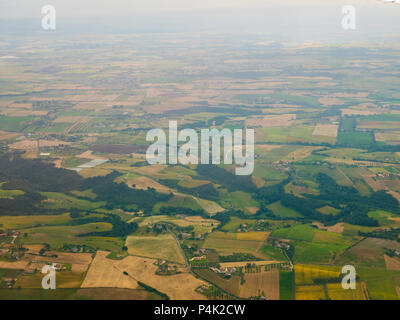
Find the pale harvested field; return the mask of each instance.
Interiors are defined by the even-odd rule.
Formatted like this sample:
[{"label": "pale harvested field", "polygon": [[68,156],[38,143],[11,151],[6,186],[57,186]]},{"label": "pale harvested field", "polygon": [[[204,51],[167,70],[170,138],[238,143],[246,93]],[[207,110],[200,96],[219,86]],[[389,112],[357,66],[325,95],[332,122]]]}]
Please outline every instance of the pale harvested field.
[{"label": "pale harvested field", "polygon": [[92,150],[88,150],[78,155],[75,156],[78,158],[80,158],[92,160],[105,160],[105,158],[97,155],[94,155]]},{"label": "pale harvested field", "polygon": [[267,152],[271,151],[272,150],[277,149],[283,147],[280,145],[275,145],[263,144],[261,145],[256,145],[256,150],[261,150]]},{"label": "pale harvested field", "polygon": [[245,273],[244,277],[245,281],[244,285],[241,286],[239,296],[245,298],[256,296],[264,294],[267,300],[279,300],[279,270],[274,270],[270,271],[257,273]]},{"label": "pale harvested field", "polygon": [[400,127],[400,122],[398,121],[386,121],[382,122],[375,121],[377,122],[360,122],[357,126],[357,128],[362,129],[372,129],[391,130],[398,130]]},{"label": "pale harvested field", "polygon": [[[159,276],[155,274],[157,268],[154,264],[156,260],[153,259],[129,256],[122,260],[110,260],[105,257],[110,253],[102,251],[98,251],[83,283],[81,288],[96,287],[107,287],[128,288],[133,289],[137,288],[137,281],[140,281],[156,289],[161,292],[168,294],[172,300],[205,299],[205,297],[194,290],[204,284],[204,282],[196,278],[185,270],[180,274],[168,276]],[[124,271],[128,273],[128,276],[123,275]],[[126,281],[123,277],[131,279]]]},{"label": "pale harvested field", "polygon": [[339,105],[343,105],[344,103],[343,101],[335,97],[325,96],[323,97],[318,99],[318,100],[322,105],[326,106]]},{"label": "pale harvested field", "polygon": [[164,94],[164,92],[159,90],[155,88],[149,88],[147,89],[146,90],[146,97],[155,97],[160,96]]},{"label": "pale harvested field", "polygon": [[[37,150],[37,140],[33,140],[26,139],[19,141],[9,145],[10,149],[27,150]],[[41,148],[42,147],[56,147],[62,145],[69,145],[72,143],[59,140],[40,140],[39,144]]]},{"label": "pale harvested field", "polygon": [[375,137],[376,141],[382,141],[390,143],[390,142],[395,143],[400,143],[400,132],[375,132]]},{"label": "pale harvested field", "polygon": [[52,258],[46,257],[46,261],[49,261],[61,263],[68,263],[72,264],[72,271],[78,271],[83,269],[85,271],[92,260],[92,254],[88,253],[78,253],[58,252],[50,252],[49,255],[53,254],[57,254],[57,258]]},{"label": "pale harvested field", "polygon": [[341,92],[337,92],[339,93],[335,93],[333,96],[337,97],[348,98],[365,98],[369,96],[369,92],[363,92],[353,93]]},{"label": "pale harvested field", "polygon": [[130,187],[136,186],[133,188],[138,189],[147,190],[148,187],[153,188],[159,192],[168,194],[174,192],[174,190],[159,183],[155,181],[150,178],[142,176],[143,177],[139,177],[129,180],[126,184]]},{"label": "pale harvested field", "polygon": [[395,257],[390,257],[386,255],[384,255],[386,267],[387,270],[391,270],[400,271],[400,259]]},{"label": "pale harvested field", "polygon": [[343,233],[344,229],[344,223],[338,223],[332,226],[327,227],[322,224],[323,223],[317,222],[313,222],[312,224],[318,227],[318,229],[327,231],[332,232],[339,233]]},{"label": "pale harvested field", "polygon": [[80,102],[73,107],[73,109],[80,110],[91,110],[100,111],[106,109],[110,108],[109,107],[105,102]]},{"label": "pale harvested field", "polygon": [[290,126],[296,118],[296,114],[285,114],[281,115],[269,115],[262,118],[251,118],[246,120],[246,125],[249,127],[271,127],[286,126]]},{"label": "pale harvested field", "polygon": [[130,222],[136,221],[139,226],[150,226],[156,223],[163,222],[173,223],[178,226],[183,227],[194,226],[194,231],[200,233],[207,233],[211,232],[214,228],[218,226],[220,222],[216,220],[210,219],[205,219],[199,216],[176,217],[172,217],[165,215],[156,215],[154,216],[147,217],[142,220],[142,218],[133,218]]},{"label": "pale harvested field", "polygon": [[[301,147],[298,149],[290,153],[283,158],[281,159],[284,161],[297,161],[305,158],[311,155],[314,150],[318,150],[322,148],[321,147],[317,147],[307,146],[305,147]],[[279,161],[275,162],[278,163]]]},{"label": "pale harvested field", "polygon": [[17,137],[21,135],[20,133],[15,133],[3,131],[0,130],[0,141],[5,140],[12,139]]},{"label": "pale harvested field", "polygon": [[57,159],[59,160],[56,160],[53,162],[55,167],[57,168],[61,168],[62,166],[62,161],[64,160],[61,159]]},{"label": "pale harvested field", "polygon": [[207,233],[212,231],[212,229],[216,227],[221,223],[217,220],[211,219],[204,219],[203,217],[199,216],[188,216],[184,218],[184,221],[186,221],[191,224],[194,225],[195,229],[200,229]]},{"label": "pale harvested field", "polygon": [[246,207],[245,209],[251,214],[256,214],[258,212],[259,208],[257,207]]},{"label": "pale harvested field", "polygon": [[363,178],[368,185],[372,188],[374,192],[381,190],[385,190],[386,189],[385,182],[381,180],[378,180],[372,179],[376,176],[374,175],[362,175]]},{"label": "pale harvested field", "polygon": [[0,269],[25,269],[29,263],[29,260],[27,259],[22,259],[22,260],[14,262],[0,261]]},{"label": "pale harvested field", "polygon": [[[42,246],[40,245],[28,245],[29,252],[34,254],[27,254],[24,258],[30,263],[26,266],[25,270],[29,271],[33,271],[36,269],[40,270],[42,266],[49,262],[58,263],[66,263],[72,265],[71,269],[73,272],[82,273],[86,271],[92,259],[92,255],[88,253],[81,253],[55,252],[49,252],[44,256],[40,256],[36,255]],[[50,257],[56,253],[57,257]]]},{"label": "pale harvested field", "polygon": [[96,167],[94,168],[90,168],[84,169],[80,171],[79,172],[80,175],[85,178],[90,178],[100,176],[105,176],[112,172],[112,170],[108,169],[104,169]]},{"label": "pale harvested field", "polygon": [[313,135],[318,136],[324,136],[336,138],[338,133],[338,125],[330,124],[320,124],[316,125],[314,130]]},{"label": "pale harvested field", "polygon": [[136,172],[143,175],[147,175],[150,176],[158,174],[158,173],[169,166],[166,165],[157,164],[155,165],[148,166],[137,168],[132,168],[131,170],[134,172]]},{"label": "pale harvested field", "polygon": [[342,116],[349,115],[360,115],[365,116],[378,114],[381,112],[375,111],[362,110],[346,109],[342,109]]},{"label": "pale harvested field", "polygon": [[126,240],[126,245],[130,254],[145,257],[162,259],[168,261],[179,263],[183,265],[185,261],[181,251],[176,242],[175,238],[170,234],[163,234],[156,236],[128,236]]},{"label": "pale harvested field", "polygon": [[74,123],[86,120],[88,119],[88,117],[82,116],[61,116],[54,120],[54,123]]},{"label": "pale harvested field", "polygon": [[400,222],[400,217],[388,217],[388,220],[391,220],[396,222]]},{"label": "pale harvested field", "polygon": [[332,232],[339,233],[343,233],[344,229],[344,223],[336,223],[338,224],[328,227],[327,226],[327,231]]},{"label": "pale harvested field", "polygon": [[119,268],[118,263],[120,261],[108,259],[105,257],[110,253],[103,251],[98,251],[93,261],[81,286],[82,288],[99,287],[106,287],[125,288],[136,289],[138,286],[137,281],[128,276],[124,275],[122,270]]},{"label": "pale harvested field", "polygon": [[252,178],[252,182],[259,188],[263,187],[265,184],[265,180],[256,176],[253,175]]},{"label": "pale harvested field", "polygon": [[21,117],[26,116],[42,116],[47,115],[48,112],[46,111],[37,111],[22,109],[23,110],[9,109],[4,110],[4,109],[0,111],[1,114],[9,116]]},{"label": "pale harvested field", "polygon": [[398,201],[400,205],[400,193],[393,191],[389,191],[388,193],[392,195],[392,196],[398,200]]},{"label": "pale harvested field", "polygon": [[47,264],[44,262],[31,262],[24,270],[27,272],[33,272],[42,270],[43,266]]},{"label": "pale harvested field", "polygon": [[200,198],[193,197],[205,211],[211,215],[214,215],[218,213],[219,212],[225,211],[225,209],[223,208],[217,203],[213,201],[202,199],[198,199]]}]

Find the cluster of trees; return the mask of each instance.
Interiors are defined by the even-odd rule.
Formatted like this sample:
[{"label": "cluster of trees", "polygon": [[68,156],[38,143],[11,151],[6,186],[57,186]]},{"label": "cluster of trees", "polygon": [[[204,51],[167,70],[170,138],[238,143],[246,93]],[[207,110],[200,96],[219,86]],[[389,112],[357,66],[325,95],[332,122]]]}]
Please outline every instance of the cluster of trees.
[{"label": "cluster of trees", "polygon": [[220,212],[213,216],[213,219],[218,220],[220,223],[218,229],[220,229],[226,224],[230,221],[232,215],[233,216],[237,216],[237,217],[245,219],[249,217],[241,210],[231,209],[229,209],[223,212]]},{"label": "cluster of trees", "polygon": [[14,190],[21,190],[34,193],[38,191],[47,192],[63,192],[81,189],[84,180],[77,172],[61,168],[56,168],[52,165],[37,159],[24,159],[17,155],[5,155],[0,158],[0,181],[7,181],[2,187],[5,189]]},{"label": "cluster of trees", "polygon": [[227,188],[230,192],[237,191],[239,190],[252,193],[257,190],[257,186],[253,182],[251,176],[238,176],[233,173],[226,170],[225,169],[215,165],[207,165],[201,164],[197,166],[196,170],[199,175],[198,179],[204,180],[208,180],[216,184],[222,185]]},{"label": "cluster of trees", "polygon": [[378,221],[368,216],[369,208],[361,203],[351,203],[345,208],[343,210],[340,214],[336,216],[337,219],[351,224],[358,225],[374,227],[379,226]]},{"label": "cluster of trees", "polygon": [[397,241],[400,242],[400,237],[399,239],[400,232],[400,228],[397,228],[393,229],[381,230],[377,230],[370,232],[364,232],[360,231],[358,232],[360,236],[367,237],[379,238]]},{"label": "cluster of trees", "polygon": [[275,202],[279,201],[284,193],[284,186],[290,182],[290,178],[288,178],[278,183],[271,186],[265,186],[257,190],[254,195],[254,198],[264,205],[268,205]]},{"label": "cluster of trees", "polygon": [[133,189],[129,187],[124,183],[117,183],[113,181],[122,174],[115,171],[103,177],[97,177],[86,179],[84,185],[86,189],[91,189],[97,196],[96,200],[107,202],[106,208],[113,209],[118,208],[128,210],[133,206],[134,206],[146,213],[150,213],[153,207],[157,202],[168,201],[172,196],[172,194],[166,194],[158,193],[154,188],[149,188],[146,190]]},{"label": "cluster of trees", "polygon": [[195,210],[189,208],[181,207],[174,207],[164,206],[160,208],[160,214],[162,215],[166,214],[165,215],[173,216],[177,214],[182,214],[192,216],[206,216],[204,210],[201,209]]},{"label": "cluster of trees", "polygon": [[[261,216],[274,219],[275,215],[265,206],[275,202],[280,201],[283,206],[293,209],[302,214],[303,218],[294,218],[298,220],[317,220],[329,225],[339,222],[346,222],[357,225],[370,226],[379,226],[378,221],[368,216],[368,212],[375,209],[385,210],[396,213],[400,213],[400,209],[397,200],[384,191],[379,191],[374,193],[367,197],[362,197],[356,188],[338,185],[334,179],[324,173],[320,173],[315,177],[319,185],[320,195],[307,195],[307,197],[298,197],[291,194],[286,194],[283,187],[290,182],[290,178],[272,186],[268,186],[258,189],[254,196],[262,205],[261,209],[257,212],[257,216]],[[324,214],[317,211],[317,209],[327,205],[339,209],[340,213],[336,215]]]},{"label": "cluster of trees", "polygon": [[62,209],[56,210],[45,209],[41,201],[45,199],[39,192],[54,192],[67,193],[73,190],[84,190],[91,189],[96,195],[96,201],[107,201],[106,207],[111,209],[118,208],[130,210],[132,207],[142,210],[146,213],[151,211],[156,202],[167,201],[173,196],[170,194],[162,194],[151,188],[147,190],[140,190],[129,188],[126,184],[113,182],[121,173],[113,172],[106,176],[86,179],[80,176],[77,172],[60,168],[55,168],[53,165],[40,160],[24,159],[17,155],[12,155],[8,154],[0,157],[0,181],[7,181],[1,187],[10,190],[21,190],[25,192],[23,195],[16,196],[12,199],[0,199],[0,215],[20,215],[53,214],[61,213]]},{"label": "cluster of trees", "polygon": [[[146,291],[154,293],[160,296],[161,297],[166,300],[170,300],[170,298],[167,294],[163,293],[152,287],[143,283],[143,282],[138,281],[138,285],[144,288]],[[126,272],[123,274],[129,275]]]},{"label": "cluster of trees", "polygon": [[351,187],[341,186],[336,183],[336,181],[329,176],[323,173],[318,173],[316,179],[319,184],[320,195],[318,197],[319,199],[331,201],[335,203],[340,203],[352,201],[356,201],[361,197],[357,189]]},{"label": "cluster of trees", "polygon": [[219,200],[219,196],[217,191],[212,183],[205,184],[197,187],[191,188],[186,188],[179,185],[179,181],[178,180],[168,179],[162,179],[158,181],[164,185],[168,186],[168,187],[176,189],[181,192],[186,194],[190,194],[194,196],[210,200],[217,201]]},{"label": "cluster of trees", "polygon": [[16,196],[12,199],[6,198],[0,198],[0,215],[3,216],[29,215],[43,215],[55,213],[49,210],[46,210],[41,203],[41,201],[47,199],[41,195],[37,192],[33,192],[29,191],[22,195]]},{"label": "cluster of trees", "polygon": [[234,254],[223,256],[219,256],[220,263],[221,262],[229,262],[248,261],[258,261],[262,260],[258,258],[251,254],[247,253],[232,253]]},{"label": "cluster of trees", "polygon": [[112,229],[109,231],[92,232],[78,235],[81,237],[92,236],[115,237],[124,237],[134,232],[138,229],[138,225],[134,222],[128,223],[122,220],[120,216],[111,214],[104,214],[103,218],[99,216],[94,217],[90,217],[78,218],[70,221],[65,225],[81,225],[91,223],[95,223],[104,222],[112,224]]}]

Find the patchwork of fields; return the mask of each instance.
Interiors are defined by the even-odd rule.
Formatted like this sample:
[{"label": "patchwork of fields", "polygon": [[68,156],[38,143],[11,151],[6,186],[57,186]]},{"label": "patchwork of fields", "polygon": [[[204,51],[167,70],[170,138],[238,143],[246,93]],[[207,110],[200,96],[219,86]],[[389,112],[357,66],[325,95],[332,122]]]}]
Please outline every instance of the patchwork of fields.
[{"label": "patchwork of fields", "polygon": [[[316,43],[269,42],[261,35],[233,38],[202,33],[197,35],[152,33],[148,35],[135,34],[98,36],[94,34],[83,40],[73,35],[67,40],[52,42],[50,38],[34,36],[29,42],[18,36],[5,36],[0,45],[0,273],[0,299],[155,299],[370,300],[400,300],[400,112],[399,79],[396,68],[400,57],[398,50],[368,42],[343,45]],[[168,129],[170,121],[177,121],[180,132],[178,146],[189,146],[187,132],[201,134],[203,129],[228,130],[254,129],[254,171],[249,175],[236,175],[237,164],[214,160],[213,164],[149,163],[145,154],[152,142],[146,135],[154,128]],[[57,288],[54,293],[41,291],[42,269],[47,264],[56,268]],[[345,264],[356,268],[356,290],[345,290],[341,284]],[[169,157],[174,133],[164,135]],[[191,159],[207,158],[203,140],[204,155],[190,153]],[[226,140],[221,145],[220,156],[225,150]],[[212,137],[209,149],[216,144]]]}]

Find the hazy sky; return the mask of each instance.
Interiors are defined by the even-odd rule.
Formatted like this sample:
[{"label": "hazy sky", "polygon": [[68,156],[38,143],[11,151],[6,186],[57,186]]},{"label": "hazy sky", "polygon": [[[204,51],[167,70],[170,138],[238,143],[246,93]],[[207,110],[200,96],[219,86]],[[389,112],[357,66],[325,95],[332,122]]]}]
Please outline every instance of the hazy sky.
[{"label": "hazy sky", "polygon": [[38,16],[43,5],[50,4],[56,8],[58,17],[78,17],[119,16],[158,13],[162,12],[197,11],[203,9],[233,8],[252,9],[274,7],[282,7],[309,6],[311,11],[313,6],[337,6],[345,4],[350,4],[358,6],[397,6],[393,4],[386,4],[377,0],[271,0],[0,0],[0,18],[34,18]]},{"label": "hazy sky", "polygon": [[[356,40],[379,40],[383,38],[400,39],[400,4],[386,3],[381,0],[0,0],[0,34],[34,32],[41,31],[42,7],[49,4],[55,6],[57,18],[57,32],[90,33],[98,33],[199,32],[247,33],[268,35],[277,40],[327,40],[331,39]],[[357,11],[357,31],[344,32],[341,26],[343,5],[354,5]],[[10,18],[23,18],[23,21],[2,20]]]}]

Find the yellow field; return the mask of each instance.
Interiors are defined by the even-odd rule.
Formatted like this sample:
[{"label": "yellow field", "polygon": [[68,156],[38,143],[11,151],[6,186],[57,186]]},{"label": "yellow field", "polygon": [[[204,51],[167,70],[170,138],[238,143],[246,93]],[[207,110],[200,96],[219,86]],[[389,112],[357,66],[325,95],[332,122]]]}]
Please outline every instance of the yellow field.
[{"label": "yellow field", "polygon": [[321,285],[309,285],[305,286],[296,286],[296,300],[324,300],[327,298],[326,297],[323,286]]},{"label": "yellow field", "polygon": [[224,239],[233,240],[254,241],[265,241],[268,237],[270,233],[271,232],[253,232],[233,233],[227,233],[216,231],[209,236],[209,239]]},{"label": "yellow field", "polygon": [[335,283],[331,284],[327,284],[328,294],[330,299],[333,300],[364,300],[364,296],[362,292],[361,284],[359,283],[356,284],[356,290],[345,290],[343,289],[341,284],[339,283]]},{"label": "yellow field", "polygon": [[217,203],[213,201],[202,199],[198,199],[200,198],[193,197],[198,203],[208,214],[213,215],[214,215],[225,210]]},{"label": "yellow field", "polygon": [[237,240],[264,241],[267,239],[270,233],[271,232],[248,232],[244,233],[236,233],[236,238]]},{"label": "yellow field", "polygon": [[[26,150],[28,151],[37,150],[37,140],[32,140],[26,139],[14,143],[9,145],[9,148],[13,149]],[[58,140],[40,140],[40,147],[55,147],[61,145],[69,145],[72,143]]]},{"label": "yellow field", "polygon": [[170,234],[165,234],[157,236],[128,236],[126,240],[126,245],[130,254],[145,257],[162,259],[168,261],[184,264],[185,260],[180,249],[177,244],[175,238]]},{"label": "yellow field", "polygon": [[102,251],[98,251],[94,260],[90,267],[86,277],[81,288],[100,287],[106,288],[111,287],[137,289],[137,281],[142,282],[160,291],[169,295],[171,299],[181,300],[186,299],[204,299],[204,296],[196,292],[195,289],[200,286],[206,283],[196,278],[185,269],[181,269],[182,273],[169,276],[160,276],[155,274],[157,267],[154,259],[144,258],[132,256],[128,256],[122,260],[110,260],[105,257],[110,253]]},{"label": "yellow field", "polygon": [[341,271],[340,267],[323,266],[309,265],[295,265],[295,280],[296,284],[313,284],[313,279],[319,279],[336,278],[341,275]]},{"label": "yellow field", "polygon": [[60,215],[28,216],[4,216],[0,217],[0,224],[2,224],[4,229],[13,229],[36,225],[39,224],[62,224],[67,222],[71,220],[71,219],[68,213]]},{"label": "yellow field", "polygon": [[237,252],[241,252],[253,254],[255,256],[262,259],[268,259],[268,257],[261,253],[260,250],[265,240],[269,234],[268,232],[264,232],[234,233],[230,233],[214,232],[208,236],[203,246],[203,247],[217,250],[220,254],[224,255],[228,255]]}]

